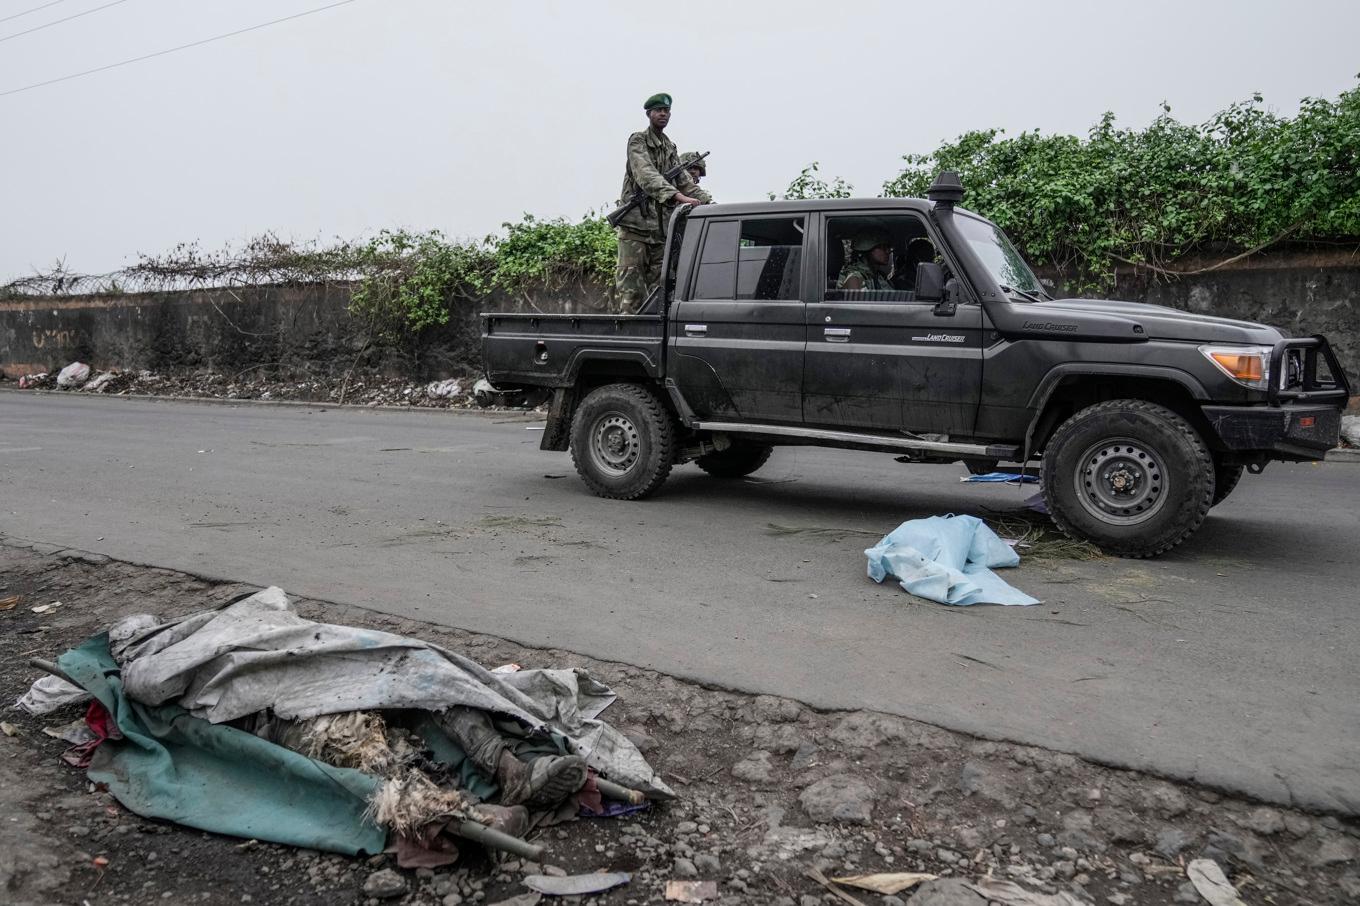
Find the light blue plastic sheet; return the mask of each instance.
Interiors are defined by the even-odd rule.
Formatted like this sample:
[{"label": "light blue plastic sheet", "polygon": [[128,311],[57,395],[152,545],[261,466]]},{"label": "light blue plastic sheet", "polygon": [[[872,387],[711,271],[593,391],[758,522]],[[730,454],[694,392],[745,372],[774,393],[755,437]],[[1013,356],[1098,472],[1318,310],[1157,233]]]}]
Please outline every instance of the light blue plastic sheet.
[{"label": "light blue plastic sheet", "polygon": [[937,516],[905,522],[867,551],[869,577],[880,583],[890,575],[896,578],[903,589],[914,595],[944,604],[967,605],[982,603],[1009,605],[1032,605],[1040,602],[1011,586],[991,571],[995,568],[1013,567],[1019,564],[1019,555],[979,519],[971,516]]},{"label": "light blue plastic sheet", "polygon": [[1040,479],[1035,475],[1010,472],[992,472],[983,474],[971,475],[959,478],[962,483],[1013,483],[1017,484],[1038,483]]}]

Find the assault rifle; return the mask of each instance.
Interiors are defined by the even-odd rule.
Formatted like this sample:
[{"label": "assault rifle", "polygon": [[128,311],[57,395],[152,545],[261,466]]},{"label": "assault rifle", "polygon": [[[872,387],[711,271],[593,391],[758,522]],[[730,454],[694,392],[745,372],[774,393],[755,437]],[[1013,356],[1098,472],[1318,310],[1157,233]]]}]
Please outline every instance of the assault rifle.
[{"label": "assault rifle", "polygon": [[[607,216],[606,220],[611,227],[617,227],[619,221],[635,208],[640,207],[646,216],[650,201],[644,189],[638,188],[628,200]],[[662,173],[663,178],[668,182],[673,183],[677,179],[681,172],[707,157],[711,152],[706,151],[687,162],[680,163]]]}]

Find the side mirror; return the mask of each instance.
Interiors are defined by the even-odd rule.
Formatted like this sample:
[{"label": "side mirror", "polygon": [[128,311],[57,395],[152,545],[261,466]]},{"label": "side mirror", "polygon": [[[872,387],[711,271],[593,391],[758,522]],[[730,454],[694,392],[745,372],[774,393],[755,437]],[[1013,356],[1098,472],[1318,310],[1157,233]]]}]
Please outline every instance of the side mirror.
[{"label": "side mirror", "polygon": [[915,280],[915,300],[921,302],[941,302],[945,297],[945,280],[943,267],[937,263],[931,262],[922,262],[917,264]]},{"label": "side mirror", "polygon": [[923,262],[917,264],[915,299],[919,302],[934,302],[933,313],[937,316],[947,317],[956,314],[958,304],[959,285],[957,279],[951,277],[946,280],[944,266],[933,262]]},{"label": "side mirror", "polygon": [[945,281],[943,292],[943,298],[937,302],[933,309],[933,314],[937,316],[946,317],[952,316],[956,313],[958,305],[959,285],[957,279],[952,277]]}]

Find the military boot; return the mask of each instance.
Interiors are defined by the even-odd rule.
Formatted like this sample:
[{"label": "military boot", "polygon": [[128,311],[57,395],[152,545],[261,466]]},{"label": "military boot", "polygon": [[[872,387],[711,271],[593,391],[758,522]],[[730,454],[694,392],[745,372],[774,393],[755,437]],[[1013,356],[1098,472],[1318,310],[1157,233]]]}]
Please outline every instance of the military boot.
[{"label": "military boot", "polygon": [[587,769],[584,759],[575,755],[539,757],[529,762],[521,761],[508,751],[503,751],[500,755],[496,778],[501,788],[500,805],[525,805],[532,809],[549,808],[581,789],[587,779]]}]

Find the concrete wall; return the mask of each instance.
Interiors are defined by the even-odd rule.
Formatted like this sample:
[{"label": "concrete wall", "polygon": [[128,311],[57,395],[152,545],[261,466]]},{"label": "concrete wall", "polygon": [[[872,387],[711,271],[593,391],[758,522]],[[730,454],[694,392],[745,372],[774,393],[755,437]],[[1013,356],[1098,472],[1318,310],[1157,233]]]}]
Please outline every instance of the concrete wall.
[{"label": "concrete wall", "polygon": [[73,361],[83,361],[98,369],[165,369],[186,368],[228,373],[271,362],[324,363],[349,348],[352,340],[349,320],[345,312],[350,293],[344,285],[224,289],[183,292],[56,297],[0,301],[0,367],[8,377],[58,368]]},{"label": "concrete wall", "polygon": [[[1157,304],[1184,310],[1263,323],[1286,330],[1295,337],[1320,333],[1327,336],[1355,386],[1360,382],[1360,250],[1319,250],[1315,248],[1298,248],[1254,256],[1229,266],[1190,276],[1168,278],[1148,270],[1129,267],[1118,270],[1115,287],[1107,295],[1114,298]],[[1176,270],[1191,271],[1214,266],[1230,253],[1221,256],[1177,260]],[[1062,291],[1063,276],[1052,271],[1040,274]]]},{"label": "concrete wall", "polygon": [[[347,313],[349,290],[345,285],[206,290],[190,292],[42,298],[0,301],[0,369],[8,376],[56,369],[78,359],[98,368],[165,370],[183,368],[233,374],[247,368],[267,366],[275,373],[322,373],[349,368],[366,339]],[[1297,335],[1323,333],[1330,338],[1354,383],[1360,378],[1360,254],[1340,251],[1292,250],[1254,257],[1209,273],[1170,280],[1130,268],[1119,272],[1112,296],[1280,326]],[[420,379],[472,373],[479,369],[479,310],[593,311],[601,298],[597,287],[579,285],[457,304],[449,324],[427,332],[419,342],[398,346],[370,345],[363,366]],[[1216,263],[1212,260],[1176,264],[1187,270]],[[1061,288],[1062,274],[1045,274]]]}]

